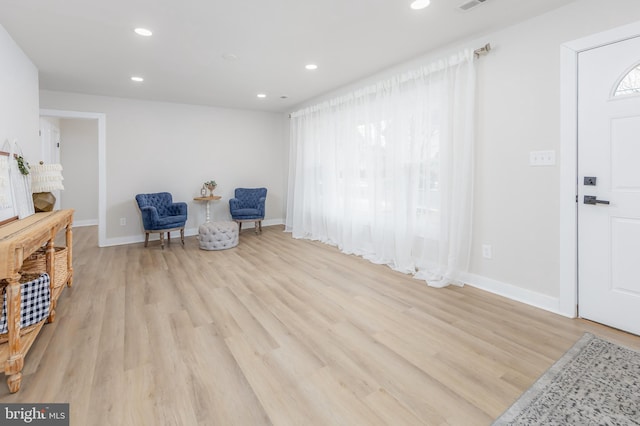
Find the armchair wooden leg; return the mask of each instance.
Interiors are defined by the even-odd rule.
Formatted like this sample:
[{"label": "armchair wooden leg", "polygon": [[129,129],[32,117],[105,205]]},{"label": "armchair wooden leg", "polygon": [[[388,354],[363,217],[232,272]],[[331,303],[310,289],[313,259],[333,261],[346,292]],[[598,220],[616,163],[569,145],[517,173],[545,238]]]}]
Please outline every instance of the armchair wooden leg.
[{"label": "armchair wooden leg", "polygon": [[183,228],[181,229],[180,230],[181,242],[184,247],[184,228]]},{"label": "armchair wooden leg", "polygon": [[167,239],[169,246],[170,244],[170,231],[168,231],[167,234]]},{"label": "armchair wooden leg", "polygon": [[242,222],[238,222],[239,227],[238,231],[240,234],[240,232],[242,228]]},{"label": "armchair wooden leg", "polygon": [[259,230],[261,234],[262,232],[262,220],[260,220],[259,223]]},{"label": "armchair wooden leg", "polygon": [[149,232],[145,232],[145,238],[144,247],[147,247],[148,246],[149,234],[150,234]]}]

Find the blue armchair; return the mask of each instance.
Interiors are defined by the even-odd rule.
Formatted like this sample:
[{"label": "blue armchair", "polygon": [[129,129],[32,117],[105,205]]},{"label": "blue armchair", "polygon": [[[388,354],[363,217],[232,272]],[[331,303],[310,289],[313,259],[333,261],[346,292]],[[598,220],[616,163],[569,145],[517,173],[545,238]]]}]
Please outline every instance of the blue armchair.
[{"label": "blue armchair", "polygon": [[184,229],[187,218],[187,204],[184,202],[173,202],[171,193],[166,192],[159,193],[139,194],[135,197],[141,212],[143,224],[145,231],[145,241],[144,246],[147,247],[150,233],[159,233],[162,250],[164,247],[164,233],[167,232],[168,241],[170,244],[170,232],[179,230],[182,244],[184,245]]},{"label": "blue armchair", "polygon": [[262,221],[265,216],[265,203],[267,192],[267,188],[235,188],[235,197],[229,200],[230,212],[233,220],[237,222],[239,226],[239,231],[241,230],[243,222],[255,222],[255,233],[262,232]]}]

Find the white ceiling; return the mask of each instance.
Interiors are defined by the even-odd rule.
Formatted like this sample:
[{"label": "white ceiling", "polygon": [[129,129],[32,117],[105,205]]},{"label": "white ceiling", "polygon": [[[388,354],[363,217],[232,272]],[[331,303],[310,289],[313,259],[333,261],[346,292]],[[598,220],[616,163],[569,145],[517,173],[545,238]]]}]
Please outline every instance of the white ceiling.
[{"label": "white ceiling", "polygon": [[[294,105],[441,46],[514,23],[570,3],[575,0],[490,0],[466,13],[456,9],[464,0],[432,0],[431,6],[421,11],[413,11],[408,7],[410,0],[18,0],[1,0],[0,5],[0,23],[39,69],[40,87],[44,89],[123,97],[270,111],[287,111]],[[137,27],[152,29],[154,36],[147,38],[139,37],[132,30]],[[134,83],[129,79],[133,74],[145,77],[144,83]],[[314,71],[305,71],[304,64],[317,63],[319,68]],[[222,58],[225,53],[237,54],[237,60],[231,61]],[[255,96],[260,92],[268,94],[264,100]]]}]

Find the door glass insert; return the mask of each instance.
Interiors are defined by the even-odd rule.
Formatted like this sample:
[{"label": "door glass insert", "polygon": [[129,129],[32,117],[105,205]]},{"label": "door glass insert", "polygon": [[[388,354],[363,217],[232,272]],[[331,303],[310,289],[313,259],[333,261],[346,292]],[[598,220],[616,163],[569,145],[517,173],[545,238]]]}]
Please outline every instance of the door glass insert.
[{"label": "door glass insert", "polygon": [[640,93],[640,64],[626,74],[620,82],[617,87],[614,93],[614,96],[620,96],[638,94]]}]

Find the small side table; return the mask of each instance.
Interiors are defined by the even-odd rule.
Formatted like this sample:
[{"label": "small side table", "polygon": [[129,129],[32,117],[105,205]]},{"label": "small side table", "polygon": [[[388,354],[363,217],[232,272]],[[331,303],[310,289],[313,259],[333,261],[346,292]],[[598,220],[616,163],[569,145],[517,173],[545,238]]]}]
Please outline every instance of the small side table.
[{"label": "small side table", "polygon": [[219,200],[223,197],[215,195],[210,196],[200,197],[195,197],[193,201],[197,201],[206,202],[206,223],[210,222],[210,202]]}]

